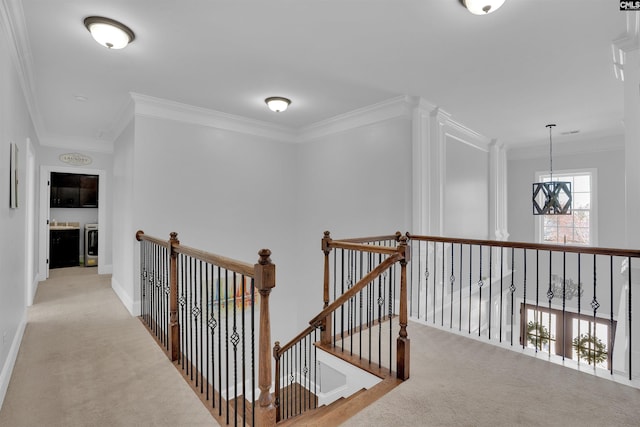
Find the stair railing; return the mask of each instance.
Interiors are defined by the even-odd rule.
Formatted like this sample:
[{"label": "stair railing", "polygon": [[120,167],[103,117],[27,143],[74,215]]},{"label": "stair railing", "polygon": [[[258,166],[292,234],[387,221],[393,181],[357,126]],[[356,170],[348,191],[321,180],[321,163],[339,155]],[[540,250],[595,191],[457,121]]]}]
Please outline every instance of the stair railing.
[{"label": "stair railing", "polygon": [[[319,406],[318,394],[323,391],[318,369],[317,346],[381,378],[392,375],[395,358],[395,375],[403,381],[409,378],[409,340],[407,332],[408,313],[407,308],[407,282],[406,267],[411,256],[406,237],[400,234],[360,239],[332,240],[328,231],[322,240],[322,249],[325,255],[324,278],[324,309],[309,321],[309,326],[286,344],[275,343],[273,354],[275,362],[275,400],[277,421],[289,419]],[[393,318],[398,319],[399,329],[394,355],[392,342]],[[389,335],[389,343],[382,342],[382,324],[387,324]],[[382,354],[384,346],[388,346],[388,359]],[[333,263],[330,258],[331,251],[335,253]],[[394,268],[400,264],[399,274]]]},{"label": "stair railing", "polygon": [[[141,230],[135,235],[140,244],[140,281],[141,319],[216,419],[222,424],[268,426],[275,425],[276,414],[270,389],[272,383],[269,296],[275,285],[275,266],[270,260],[271,250],[260,249],[258,262],[254,265],[181,245],[175,233],[171,233],[168,241],[145,235]],[[258,353],[256,354],[255,332],[259,334]],[[256,376],[258,381],[259,396],[256,400]],[[258,376],[254,370],[258,362]]]},{"label": "stair railing", "polygon": [[637,380],[640,358],[635,346],[640,335],[637,321],[632,322],[632,306],[639,301],[636,295],[632,300],[632,290],[638,286],[639,250],[466,239],[406,234],[414,256],[410,266],[409,307],[410,317],[414,320],[462,334],[471,335],[491,343],[508,347],[519,347],[526,353],[542,355],[563,364],[572,364],[582,370],[603,373],[607,371],[625,381]]}]

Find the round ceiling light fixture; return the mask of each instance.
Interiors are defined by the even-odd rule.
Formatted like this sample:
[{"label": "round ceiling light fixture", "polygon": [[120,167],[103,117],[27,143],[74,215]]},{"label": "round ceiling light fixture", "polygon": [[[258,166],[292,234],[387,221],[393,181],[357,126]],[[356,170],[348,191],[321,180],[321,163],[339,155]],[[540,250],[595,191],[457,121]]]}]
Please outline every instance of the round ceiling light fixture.
[{"label": "round ceiling light fixture", "polygon": [[499,8],[504,4],[505,0],[461,0],[463,4],[472,14],[479,15],[485,15],[493,12]]},{"label": "round ceiling light fixture", "polygon": [[132,30],[125,25],[117,21],[108,18],[96,16],[92,16],[85,18],[84,25],[98,43],[110,49],[121,49],[125,47],[135,39],[135,36]]},{"label": "round ceiling light fixture", "polygon": [[283,97],[270,97],[265,99],[265,102],[271,111],[276,112],[282,112],[286,110],[291,103],[291,100]]}]

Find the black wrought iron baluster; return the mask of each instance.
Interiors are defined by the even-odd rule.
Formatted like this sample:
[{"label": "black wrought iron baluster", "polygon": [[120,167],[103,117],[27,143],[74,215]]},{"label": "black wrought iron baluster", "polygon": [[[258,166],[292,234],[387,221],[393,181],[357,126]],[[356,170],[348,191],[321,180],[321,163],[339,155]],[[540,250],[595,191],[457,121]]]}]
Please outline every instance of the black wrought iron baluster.
[{"label": "black wrought iron baluster", "polygon": [[492,277],[493,269],[493,247],[490,246],[489,249],[489,292],[488,315],[488,338],[490,341],[491,337],[492,311],[493,310],[492,293],[492,283],[493,275]]},{"label": "black wrought iron baluster", "polygon": [[[363,325],[364,303],[364,292],[362,289],[359,293],[359,314],[360,322],[359,320],[360,325],[359,332],[359,360],[363,359],[362,358],[362,337]],[[364,272],[363,273],[364,261],[364,253],[360,251],[360,280],[362,279]]]},{"label": "black wrought iron baluster", "polygon": [[472,312],[471,308],[472,292],[472,251],[473,247],[470,243],[469,248],[469,282],[468,305],[468,332],[470,335],[471,331],[471,316]]},{"label": "black wrought iron baluster", "polygon": [[451,247],[451,264],[450,287],[450,323],[450,329],[452,329],[453,313],[453,299],[455,279],[454,270],[454,245],[452,242]]},{"label": "black wrought iron baluster", "polygon": [[510,286],[511,296],[511,302],[510,306],[511,310],[510,317],[510,345],[513,346],[513,337],[514,315],[514,296],[516,288],[514,283],[515,269],[515,264],[514,266],[515,259],[515,255],[514,248],[512,248],[511,255],[511,282]]},{"label": "black wrought iron baluster", "polygon": [[301,412],[301,407],[300,405],[302,400],[299,395],[301,391],[300,388],[300,368],[301,370],[300,364],[301,358],[300,343],[298,342],[294,347],[294,351],[295,361],[294,359],[295,366],[294,370],[295,374],[298,379],[298,385],[294,387],[294,401],[297,405],[296,410],[299,415]]},{"label": "black wrought iron baluster", "polygon": [[[437,260],[436,262],[437,254],[437,244],[438,243],[434,242],[434,255],[433,264],[434,268],[433,287],[433,299],[432,306],[433,310],[432,317],[432,322],[435,326],[436,320],[436,300],[437,278]],[[425,321],[426,319],[426,314],[425,316]]]},{"label": "black wrought iron baluster", "polygon": [[209,338],[211,334],[211,314],[210,310],[211,310],[209,295],[209,287],[211,284],[211,264],[205,264],[204,278],[205,282],[204,293],[204,299],[205,303],[202,317],[203,322],[206,319],[207,324],[205,337],[205,341],[203,346],[205,349],[204,355],[206,362],[204,375],[207,380],[207,386],[205,396],[205,400],[209,401],[209,384],[211,381],[210,371],[211,363],[210,342]]},{"label": "black wrought iron baluster", "polygon": [[240,285],[241,289],[241,344],[242,342],[241,351],[241,372],[242,390],[243,402],[242,419],[246,421],[246,415],[247,411],[246,404],[246,351],[245,319],[246,309],[246,277],[242,274],[240,277],[241,281]]},{"label": "black wrought iron baluster", "polygon": [[[255,383],[256,376],[255,367],[255,308],[256,304],[255,297],[255,281],[253,276],[250,281],[251,299],[251,385],[252,401],[252,425],[255,425],[255,403],[257,399],[255,397],[255,392],[256,388]],[[280,381],[278,377],[275,381]],[[277,396],[278,401],[281,396]]]},{"label": "black wrought iron baluster", "polygon": [[186,292],[187,282],[187,272],[185,256],[184,254],[180,254],[178,258],[180,273],[180,284],[179,282],[180,289],[179,308],[181,316],[180,333],[181,346],[180,357],[183,371],[187,369],[187,335],[186,331],[187,325],[187,312],[186,308],[187,300]]},{"label": "black wrought iron baluster", "polygon": [[[345,266],[344,253],[344,249],[341,249],[341,266],[342,264],[341,273],[341,296],[345,291]],[[340,308],[341,326],[340,330],[341,344],[341,350],[344,351],[344,303]]]},{"label": "black wrought iron baluster", "polygon": [[237,329],[237,304],[236,297],[238,294],[237,279],[238,275],[232,271],[233,279],[232,281],[233,285],[232,306],[233,304],[233,322],[231,340],[233,347],[233,373],[234,395],[234,399],[235,403],[234,408],[234,425],[237,425],[238,415],[238,370],[237,361],[238,357],[237,352],[240,339]]},{"label": "black wrought iron baluster", "polygon": [[[534,316],[534,324],[541,324],[539,318],[539,250],[536,250],[536,296]],[[536,333],[534,337],[534,344],[536,354],[538,351],[538,333]],[[528,336],[524,338],[528,340]],[[526,310],[526,305],[525,308]]]},{"label": "black wrought iron baluster", "polygon": [[225,267],[224,271],[225,281],[224,279],[225,297],[225,359],[224,366],[225,364],[226,392],[226,423],[229,424],[230,418],[230,395],[229,391],[230,387],[229,378],[229,368],[230,364],[229,343],[230,338],[229,331],[229,305],[230,301],[229,292],[229,282],[228,271]]},{"label": "black wrought iron baluster", "polygon": [[[354,297],[349,299],[349,324],[350,346],[350,354],[353,355],[353,346],[354,328],[355,318],[354,320],[355,309],[354,302]],[[355,251],[350,251],[350,262],[349,291],[353,286],[356,276],[355,269],[355,260],[354,262],[355,255]]]},{"label": "black wrought iron baluster", "polygon": [[142,240],[140,244],[140,284],[141,306],[141,316],[145,323],[148,323],[145,317],[146,313],[145,312],[146,308],[145,281],[146,265],[145,261],[146,253],[145,247],[146,241]]},{"label": "black wrought iron baluster", "polygon": [[563,341],[562,350],[562,359],[564,362],[566,355],[566,253],[567,252],[563,251],[563,267],[562,290],[562,343]]},{"label": "black wrought iron baluster", "polygon": [[[549,304],[549,309],[551,312],[552,304],[552,300],[554,296],[554,293],[552,289],[552,253],[553,252],[549,251],[549,285],[547,293],[547,296]],[[551,343],[552,341],[551,336],[552,332],[551,325],[551,314],[548,317],[548,330],[550,334],[549,345],[549,358],[551,355]]]},{"label": "black wrought iron baluster", "polygon": [[614,320],[614,314],[613,309],[614,303],[613,296],[614,298],[613,289],[613,256],[610,256],[610,321],[608,337],[607,357],[609,362],[610,368],[610,374],[613,375],[613,362],[612,358],[613,342]]},{"label": "black wrought iron baluster", "polygon": [[[367,303],[368,332],[368,362],[371,363],[372,359],[372,336],[374,316],[374,308],[375,286],[375,281],[372,281],[367,287],[368,300]],[[373,268],[373,261],[375,258],[374,254],[370,253],[369,256],[369,260],[370,272]]]},{"label": "black wrought iron baluster", "polygon": [[[442,264],[441,268],[442,272],[441,283],[441,318],[441,326],[443,326],[444,322],[444,298],[445,269],[446,271],[445,264],[445,244],[446,243],[442,242]],[[435,297],[434,300],[435,302]]]},{"label": "black wrought iron baluster", "polygon": [[629,363],[628,372],[629,370],[628,377],[629,381],[633,380],[632,379],[632,326],[632,268],[631,257],[628,257],[628,283],[627,290],[628,294],[627,299],[628,329],[628,359]]},{"label": "black wrought iron baluster", "polygon": [[504,247],[500,246],[500,293],[499,316],[499,342],[502,343],[502,331],[503,309],[503,299],[504,301],[503,292],[503,280],[504,276],[503,272],[504,262],[504,250],[503,252]]},{"label": "black wrought iron baluster", "polygon": [[[384,302],[383,295],[383,286],[386,276],[385,277],[386,271],[379,276],[378,284],[379,282],[378,295],[378,301],[377,299],[378,307],[378,367],[381,367],[381,353],[382,331],[382,310]],[[381,256],[380,254],[379,264],[380,264],[381,260]]]},{"label": "black wrought iron baluster", "polygon": [[[218,330],[218,364],[219,368],[218,383],[218,415],[221,416],[222,412],[222,371],[223,367],[222,350],[222,324]],[[223,300],[222,279],[222,270],[220,266],[217,266],[217,284],[218,308],[217,312],[218,316],[218,322],[222,322],[222,306],[224,303],[226,308],[226,300]],[[226,289],[226,282],[225,287]]]},{"label": "black wrought iron baluster", "polygon": [[[527,285],[527,252],[526,247],[523,251],[523,306],[523,310],[520,315],[526,318],[526,307]],[[526,347],[526,340],[527,342],[526,331],[525,336],[521,338],[523,349]]]},{"label": "black wrought iron baluster", "polygon": [[[417,241],[418,249],[418,275],[417,273],[418,278],[417,301],[417,311],[418,313],[417,318],[420,319],[420,306],[421,296],[422,272],[421,263],[422,259],[421,252],[422,243],[421,241]],[[427,254],[427,260],[428,258],[428,252]]]},{"label": "black wrought iron baluster", "polygon": [[[314,358],[313,356],[314,364],[313,362],[314,370],[314,399],[313,401],[314,405],[314,409],[315,407],[316,409],[318,400],[317,401],[318,391],[318,374],[317,369],[318,365],[317,354],[317,347],[313,345],[313,350]],[[313,334],[314,332],[314,342],[318,342],[317,332],[317,328],[315,328]]]},{"label": "black wrought iron baluster", "polygon": [[484,283],[482,277],[482,252],[483,246],[479,244],[479,270],[478,291],[479,296],[478,301],[478,336],[481,337],[481,328],[482,322],[481,324],[482,302],[482,290]]},{"label": "black wrought iron baluster", "polygon": [[197,320],[198,318],[199,340],[199,348],[200,352],[199,357],[200,385],[200,389],[202,394],[204,391],[204,362],[203,351],[204,347],[203,324],[203,290],[204,284],[203,275],[204,265],[202,260],[200,260],[198,273],[199,273],[198,297],[199,297],[198,308],[198,313]]},{"label": "black wrought iron baluster", "polygon": [[[597,269],[596,264],[597,260],[596,258],[596,254],[594,254],[593,267],[593,298],[591,304],[593,311],[593,339],[588,339],[588,352],[591,353],[591,344],[592,340],[595,343],[597,339],[596,333],[597,309],[601,306],[597,299]],[[596,368],[595,359],[593,365],[594,371]],[[588,357],[589,364],[591,364],[591,357]]]},{"label": "black wrought iron baluster", "polygon": [[155,297],[155,262],[156,258],[155,253],[156,249],[156,245],[154,244],[151,249],[151,254],[150,265],[151,265],[149,278],[150,290],[151,317],[151,322],[150,327],[151,331],[155,334],[157,332],[156,329],[157,320],[156,316],[157,314],[156,310]]},{"label": "black wrought iron baluster", "polygon": [[[333,250],[333,301],[337,300],[337,250]],[[337,310],[334,310],[332,315],[333,317],[332,323],[333,331],[333,345],[335,348],[336,342],[336,336],[337,336],[335,328],[336,328]]]},{"label": "black wrought iron baluster", "polygon": [[388,314],[387,318],[389,326],[389,364],[392,360],[392,351],[393,347],[392,343],[393,337],[393,323],[392,319],[393,309],[393,286],[395,282],[395,276],[394,265],[390,266],[390,271],[388,287]]},{"label": "black wrought iron baluster", "polygon": [[459,314],[459,332],[461,332],[462,318],[462,293],[463,271],[463,245],[461,242],[460,247],[460,251],[459,274],[459,308],[458,306]]},{"label": "black wrought iron baluster", "polygon": [[[189,281],[189,290],[188,294],[189,298],[189,302],[188,307],[190,307],[190,311],[189,316],[190,316],[189,329],[190,346],[189,347],[189,361],[188,365],[190,369],[190,378],[193,382],[194,378],[193,370],[194,366],[194,344],[198,345],[194,342],[194,338],[197,338],[197,330],[196,333],[196,337],[194,337],[194,322],[195,290],[195,269],[194,267],[195,259],[190,257],[190,261],[189,264],[190,268]],[[197,355],[196,357],[196,364],[197,362]],[[196,351],[197,354],[197,348]]]},{"label": "black wrought iron baluster", "polygon": [[[577,274],[578,286],[577,305],[578,313],[578,320],[577,325],[578,329],[577,336],[580,337],[581,335],[581,318],[582,320],[581,311],[581,299],[582,295],[581,284],[581,253],[577,253],[577,266],[578,270]],[[577,357],[577,364],[580,365],[580,357]]]},{"label": "black wrought iron baluster", "polygon": [[[413,262],[409,266],[409,286],[408,290],[409,296],[409,317],[413,316],[413,291],[414,277],[413,273],[414,269]],[[410,250],[415,254],[416,252],[414,244],[414,239],[409,241]]]}]

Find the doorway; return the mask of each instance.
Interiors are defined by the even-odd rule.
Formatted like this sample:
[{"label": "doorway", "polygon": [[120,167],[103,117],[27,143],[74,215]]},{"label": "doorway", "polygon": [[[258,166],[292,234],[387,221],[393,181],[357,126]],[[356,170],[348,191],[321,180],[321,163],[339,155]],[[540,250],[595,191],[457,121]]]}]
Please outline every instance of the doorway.
[{"label": "doorway", "polygon": [[[94,175],[98,176],[98,192],[101,196],[101,203],[98,204],[98,224],[100,224],[101,234],[104,236],[106,221],[105,197],[106,191],[105,170],[94,169],[43,165],[40,171],[40,192],[39,261],[38,265],[39,269],[39,280],[45,280],[49,277],[50,259],[50,224],[52,220],[62,221],[58,218],[52,218],[51,213],[51,173],[60,173],[86,175]],[[99,263],[97,274],[110,274],[109,267]],[[105,239],[98,239],[98,253],[105,254]]]}]

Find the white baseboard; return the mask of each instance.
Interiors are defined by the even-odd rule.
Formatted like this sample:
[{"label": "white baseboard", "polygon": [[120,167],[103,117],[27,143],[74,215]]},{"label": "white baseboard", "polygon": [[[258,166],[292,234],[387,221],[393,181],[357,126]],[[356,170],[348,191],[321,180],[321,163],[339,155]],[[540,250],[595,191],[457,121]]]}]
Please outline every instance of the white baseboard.
[{"label": "white baseboard", "polygon": [[103,275],[105,275],[112,274],[113,270],[113,266],[111,265],[104,265],[98,264],[98,274]]},{"label": "white baseboard", "polygon": [[25,309],[23,317],[18,325],[14,338],[5,363],[0,372],[0,409],[1,409],[9,384],[18,354],[26,326],[27,313]]},{"label": "white baseboard", "polygon": [[139,301],[134,301],[121,284],[117,280],[116,278],[112,277],[111,282],[112,288],[121,301],[125,307],[130,313],[133,317],[139,315],[139,308],[140,304]]},{"label": "white baseboard", "polygon": [[38,279],[40,279],[39,275],[36,275],[33,280],[33,282],[29,285],[31,289],[30,301],[29,299],[27,302],[27,306],[32,306],[37,292],[40,280]]}]

